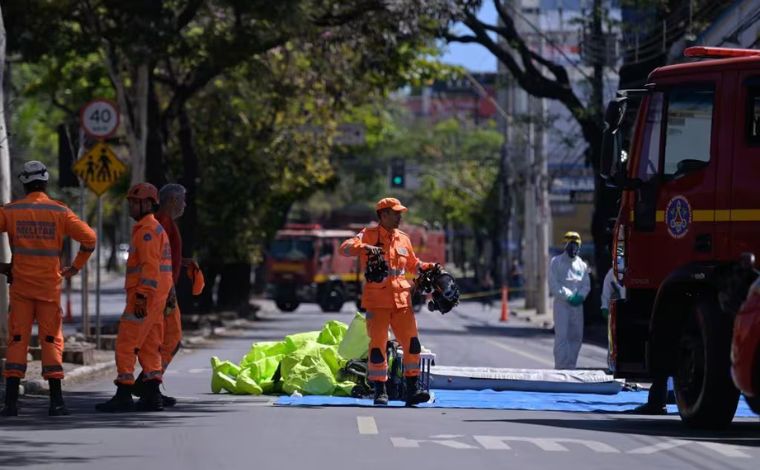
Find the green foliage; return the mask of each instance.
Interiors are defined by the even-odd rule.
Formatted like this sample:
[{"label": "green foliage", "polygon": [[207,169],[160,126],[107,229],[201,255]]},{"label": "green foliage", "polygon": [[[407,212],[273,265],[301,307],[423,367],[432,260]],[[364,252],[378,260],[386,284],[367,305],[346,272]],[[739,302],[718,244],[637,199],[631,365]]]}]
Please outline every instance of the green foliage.
[{"label": "green foliage", "polygon": [[[10,0],[3,5],[9,40],[9,52],[31,69],[19,94],[26,103],[24,149],[53,154],[52,131],[61,120],[75,117],[77,108],[94,96],[114,97],[105,60],[114,60],[131,92],[130,74],[138,64],[149,64],[159,102],[163,143],[169,171],[177,177],[184,172],[176,119],[182,107],[188,110],[201,167],[198,200],[201,254],[216,260],[239,261],[258,259],[262,246],[284,220],[293,203],[336,183],[330,156],[337,150],[332,141],[337,124],[351,121],[350,111],[369,103],[379,103],[400,86],[421,83],[440,73],[441,67],[429,59],[433,33],[450,17],[453,8],[448,0],[407,0],[401,3],[372,0],[166,0],[127,2],[120,0]],[[382,119],[377,118],[378,135],[384,134]]]}]

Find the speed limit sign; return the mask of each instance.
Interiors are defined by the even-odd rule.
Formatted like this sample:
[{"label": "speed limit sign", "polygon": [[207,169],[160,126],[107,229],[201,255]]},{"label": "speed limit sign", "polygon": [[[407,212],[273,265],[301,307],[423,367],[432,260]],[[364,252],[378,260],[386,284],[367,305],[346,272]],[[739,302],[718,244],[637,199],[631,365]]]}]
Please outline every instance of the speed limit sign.
[{"label": "speed limit sign", "polygon": [[95,99],[83,106],[80,112],[80,120],[83,130],[92,137],[99,139],[105,139],[111,136],[117,130],[120,120],[119,112],[116,105],[111,101],[104,99]]}]

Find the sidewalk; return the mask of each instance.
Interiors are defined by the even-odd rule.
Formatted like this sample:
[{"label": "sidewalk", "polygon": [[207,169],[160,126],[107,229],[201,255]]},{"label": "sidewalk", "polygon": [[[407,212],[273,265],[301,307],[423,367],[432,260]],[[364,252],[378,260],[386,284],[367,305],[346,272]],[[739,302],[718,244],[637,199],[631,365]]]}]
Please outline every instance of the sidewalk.
[{"label": "sidewalk", "polygon": [[[87,365],[76,364],[65,362],[63,364],[65,377],[63,381],[64,392],[67,385],[86,381],[100,377],[115,376],[116,368],[113,351],[103,350],[94,350],[94,362]],[[195,330],[184,331],[183,346],[180,353],[202,347],[204,343],[227,331],[249,328],[251,327],[250,320],[241,319],[221,320],[223,325]],[[41,360],[30,360],[27,366],[26,376],[21,382],[21,395],[45,395],[49,394],[48,382],[41,377]],[[5,390],[4,380],[0,376],[0,396],[4,396]]]}]

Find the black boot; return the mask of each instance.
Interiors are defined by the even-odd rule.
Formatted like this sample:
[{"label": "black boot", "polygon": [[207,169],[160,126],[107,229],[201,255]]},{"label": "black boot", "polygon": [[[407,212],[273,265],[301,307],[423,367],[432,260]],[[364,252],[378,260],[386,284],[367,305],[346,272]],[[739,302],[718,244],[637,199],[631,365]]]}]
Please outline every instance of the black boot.
[{"label": "black boot", "polygon": [[18,416],[18,409],[17,405],[19,392],[20,378],[14,377],[10,377],[6,379],[6,391],[4,407],[0,412],[0,416],[4,416],[8,417],[13,416]]},{"label": "black boot", "polygon": [[162,403],[164,407],[164,408],[169,407],[174,407],[176,403],[176,398],[172,397],[162,394],[161,393]]},{"label": "black boot", "polygon": [[375,393],[374,396],[374,405],[388,405],[388,395],[386,389],[386,382],[376,381],[374,384]]},{"label": "black boot", "polygon": [[109,401],[95,405],[97,411],[114,413],[123,412],[131,412],[135,410],[135,406],[132,398],[131,389],[131,385],[117,384],[117,391],[114,397],[112,397]]},{"label": "black boot", "polygon": [[49,416],[64,416],[70,414],[63,401],[61,385],[61,379],[49,379],[50,399]]},{"label": "black boot", "polygon": [[418,384],[418,377],[406,377],[406,406],[413,406],[418,404],[427,402],[430,400],[430,396],[428,392],[424,390],[419,389]]},{"label": "black boot", "polygon": [[144,383],[145,391],[141,397],[135,405],[136,411],[163,411],[162,396],[160,392],[160,382],[156,380],[150,380],[145,382]]},{"label": "black boot", "polygon": [[144,373],[141,371],[132,387],[131,394],[139,398],[142,397],[145,392]]}]

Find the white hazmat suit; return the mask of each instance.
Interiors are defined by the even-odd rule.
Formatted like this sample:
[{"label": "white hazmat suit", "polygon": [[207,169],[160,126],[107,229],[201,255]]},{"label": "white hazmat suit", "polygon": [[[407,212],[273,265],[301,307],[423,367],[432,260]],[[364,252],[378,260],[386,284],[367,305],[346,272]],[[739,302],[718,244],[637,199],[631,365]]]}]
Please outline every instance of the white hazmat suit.
[{"label": "white hazmat suit", "polygon": [[583,301],[587,296],[590,290],[590,283],[587,264],[578,256],[571,258],[566,252],[552,258],[550,265],[549,287],[554,299],[553,310],[555,335],[554,350],[555,369],[575,369],[583,337]]}]

